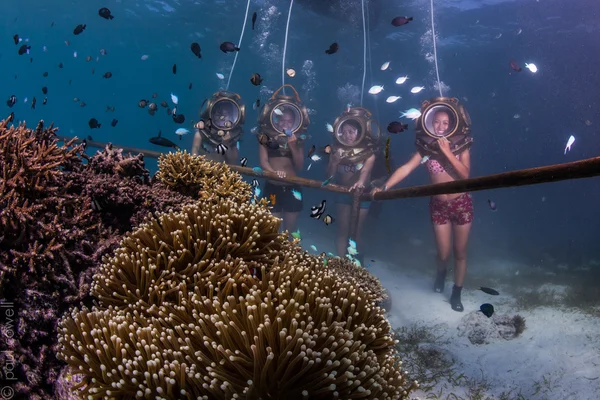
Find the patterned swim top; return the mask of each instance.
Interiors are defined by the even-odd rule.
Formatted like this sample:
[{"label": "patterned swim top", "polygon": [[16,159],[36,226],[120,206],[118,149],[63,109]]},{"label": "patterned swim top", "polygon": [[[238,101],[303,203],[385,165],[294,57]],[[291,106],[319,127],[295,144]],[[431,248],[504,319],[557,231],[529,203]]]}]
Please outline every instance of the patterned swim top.
[{"label": "patterned swim top", "polygon": [[[426,164],[428,169],[430,173],[437,174],[445,172],[449,173],[454,172],[454,168],[451,163],[447,159],[442,165],[438,160],[430,158]],[[460,155],[456,154],[455,157],[460,161]]]}]

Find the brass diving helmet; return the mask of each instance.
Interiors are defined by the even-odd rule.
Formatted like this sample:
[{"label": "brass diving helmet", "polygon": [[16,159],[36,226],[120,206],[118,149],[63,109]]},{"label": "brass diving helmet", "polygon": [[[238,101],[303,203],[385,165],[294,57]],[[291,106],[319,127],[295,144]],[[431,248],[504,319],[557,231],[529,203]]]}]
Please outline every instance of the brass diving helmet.
[{"label": "brass diving helmet", "polygon": [[[459,154],[463,151],[471,146],[473,139],[471,135],[471,119],[465,107],[461,104],[457,98],[438,97],[423,102],[421,108],[421,115],[416,122],[416,145],[419,151],[426,154],[438,155],[440,152],[437,142],[438,138],[445,137],[450,143],[450,148],[453,154]],[[436,132],[434,125],[436,117],[439,113],[445,113],[449,119],[449,123],[448,128]]]},{"label": "brass diving helmet", "polygon": [[[296,136],[298,143],[301,143],[309,137],[305,134],[310,124],[308,110],[303,104],[295,88],[289,84],[285,84],[275,91],[267,103],[265,103],[259,115],[258,124],[257,138],[260,144],[272,150],[279,150],[282,156],[286,154],[289,150],[287,144],[288,139],[292,134]],[[285,87],[289,87],[294,93],[294,95],[279,94]]]},{"label": "brass diving helmet", "polygon": [[372,119],[372,113],[361,107],[356,107],[352,108],[348,107],[335,121],[333,125],[333,140],[332,151],[339,152],[343,163],[352,163],[363,162],[370,156],[375,153],[381,137],[381,133],[378,123]]},{"label": "brass diving helmet", "polygon": [[205,101],[206,107],[201,112],[200,117],[204,122],[200,131],[204,137],[210,141],[214,147],[222,143],[226,144],[230,144],[238,140],[243,132],[243,125],[245,121],[245,106],[239,94],[226,91],[219,91],[210,98]]}]

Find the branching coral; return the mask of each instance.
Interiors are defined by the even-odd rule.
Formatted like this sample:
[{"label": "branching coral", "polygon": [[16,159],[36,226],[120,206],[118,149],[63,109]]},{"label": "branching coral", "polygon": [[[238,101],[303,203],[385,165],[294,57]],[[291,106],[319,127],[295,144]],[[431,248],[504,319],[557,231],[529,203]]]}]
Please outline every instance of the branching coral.
[{"label": "branching coral", "polygon": [[179,151],[161,155],[158,162],[160,168],[155,178],[162,182],[170,188],[182,194],[205,200],[220,198],[227,198],[235,200],[241,203],[246,202],[251,198],[252,194],[251,186],[242,180],[241,175],[229,169],[226,164],[209,161],[203,156],[194,156],[186,152]]},{"label": "branching coral", "polygon": [[[123,240],[121,248],[105,262],[94,279],[93,293],[99,300],[99,308],[74,310],[60,321],[59,356],[84,377],[77,386],[83,395],[121,399],[152,397],[179,399],[283,398],[287,399],[352,398],[405,398],[416,385],[407,381],[400,368],[390,326],[370,293],[330,268],[323,268],[319,259],[302,251],[278,232],[279,221],[260,205],[241,204],[231,200],[217,200],[191,205],[149,221]],[[249,272],[259,266],[261,273],[258,277]]]},{"label": "branching coral", "polygon": [[149,181],[142,157],[123,156],[121,150],[108,147],[91,158],[83,154],[83,146],[73,146],[73,139],[61,146],[54,127],[45,128],[42,120],[34,130],[24,126],[8,126],[9,120],[0,122],[0,301],[10,304],[14,312],[14,337],[0,341],[0,363],[7,353],[16,359],[14,374],[17,382],[14,387],[16,398],[53,399],[55,383],[63,364],[55,358],[55,349],[57,341],[56,320],[73,305],[88,300],[93,273],[103,256],[114,249],[124,233],[146,218],[149,213],[178,209],[191,199],[176,193],[159,183]]}]

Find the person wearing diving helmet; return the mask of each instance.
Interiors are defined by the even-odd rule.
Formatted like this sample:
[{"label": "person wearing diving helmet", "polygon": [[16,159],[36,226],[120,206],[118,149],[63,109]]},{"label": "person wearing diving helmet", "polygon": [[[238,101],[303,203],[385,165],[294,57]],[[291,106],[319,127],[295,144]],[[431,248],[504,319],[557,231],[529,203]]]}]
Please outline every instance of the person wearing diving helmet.
[{"label": "person wearing diving helmet", "polygon": [[[425,164],[428,170],[431,182],[435,184],[468,178],[470,173],[470,148],[472,141],[470,134],[470,119],[467,112],[457,99],[437,98],[423,103],[422,115],[417,122],[417,151],[405,164],[401,166],[390,176],[382,187],[373,189],[372,194],[387,190],[398,184],[421,164]],[[452,246],[452,234],[454,234],[454,283],[450,303],[453,310],[460,312],[464,310],[461,300],[461,293],[467,269],[466,257],[469,234],[473,219],[473,205],[471,195],[464,193],[433,195],[430,200],[430,213],[437,245],[437,273],[433,288],[435,292],[442,293],[444,289],[448,260]]]},{"label": "person wearing diving helmet", "polygon": [[[349,186],[351,190],[364,188],[369,184],[372,171],[376,158],[376,149],[379,139],[379,129],[376,123],[370,119],[371,113],[365,109],[358,107],[356,108],[348,108],[334,123],[334,138],[326,174],[327,178],[335,177],[340,185]],[[346,252],[350,222],[352,198],[348,195],[340,194],[336,196],[337,212],[337,232],[335,242],[338,256],[343,256]],[[357,237],[353,238],[359,249],[362,237],[361,233],[369,210],[370,201],[362,201],[358,217]],[[363,251],[359,251],[357,259],[362,264],[364,257]]]},{"label": "person wearing diving helmet", "polygon": [[[276,173],[279,178],[294,177],[302,170],[304,163],[304,141],[307,137],[304,133],[307,129],[310,122],[307,109],[303,106],[295,89],[290,85],[284,85],[276,91],[268,102],[264,105],[259,117],[257,136],[259,143],[259,159],[260,165],[263,170]],[[271,213],[282,219],[282,230],[291,233],[295,231],[297,226],[297,218],[303,207],[302,187],[298,185],[276,180],[266,180],[264,188],[264,197],[269,200],[272,206]],[[285,86],[294,90],[295,96],[287,96],[279,93]]]},{"label": "person wearing diving helmet", "polygon": [[195,124],[195,132],[191,154],[198,155],[201,149],[206,153],[208,153],[207,158],[214,161],[224,161],[228,164],[236,164],[239,157],[238,143],[243,132],[242,126],[245,118],[245,108],[239,95],[231,92],[222,91],[214,94],[210,99],[206,100],[204,104],[208,101],[207,106],[201,114],[201,120]]}]

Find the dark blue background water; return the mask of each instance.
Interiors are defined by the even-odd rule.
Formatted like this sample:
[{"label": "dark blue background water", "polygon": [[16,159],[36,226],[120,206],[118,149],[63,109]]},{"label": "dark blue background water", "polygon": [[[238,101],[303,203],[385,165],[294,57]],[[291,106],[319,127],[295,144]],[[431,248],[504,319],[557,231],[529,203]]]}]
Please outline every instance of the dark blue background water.
[{"label": "dark blue background water", "polygon": [[[146,141],[159,131],[184,148],[191,149],[191,134],[179,141],[174,131],[198,118],[197,110],[204,99],[224,87],[235,55],[220,53],[219,44],[224,41],[238,42],[247,1],[70,1],[2,1],[0,17],[3,26],[0,53],[2,116],[14,111],[17,119],[34,126],[38,120],[54,121],[64,135],[84,137],[91,134],[97,141],[160,150]],[[451,88],[445,94],[459,98],[467,107],[473,121],[472,177],[593,157],[600,153],[599,76],[596,69],[600,62],[600,5],[595,1],[443,1],[435,0],[435,19],[441,80]],[[496,257],[543,265],[544,254],[575,265],[600,256],[598,248],[600,180],[588,179],[474,193],[476,215],[470,246],[473,261]],[[338,97],[338,89],[348,84],[361,88],[363,69],[363,41],[362,18],[354,1],[323,16],[306,8],[307,0],[297,0],[293,6],[285,65],[296,69],[297,77],[285,81],[295,86],[312,112],[311,141],[319,147],[330,142],[325,123],[332,123],[347,103]],[[396,2],[371,0],[369,4],[369,47],[365,91],[373,84],[385,84],[385,91],[376,97],[364,93],[364,106],[372,110],[383,128],[405,110],[436,94],[433,64],[425,58],[431,51],[429,1]],[[281,85],[281,60],[289,1],[251,1],[249,18],[255,10],[260,15],[255,32],[248,22],[229,89],[240,93],[247,105],[246,134],[240,149],[251,167],[257,163],[257,144],[250,132],[258,114],[250,106],[259,96],[264,103],[270,93]],[[384,205],[384,213],[368,222],[367,252],[402,263],[403,253],[390,251],[390,244],[405,243],[414,237],[433,244],[428,212],[428,198],[393,201]],[[307,241],[326,232],[326,241],[315,245],[331,250],[335,225],[327,227],[308,218],[309,206],[318,202],[324,194],[307,189],[305,211],[299,225]],[[155,91],[159,101],[169,101],[171,91],[179,96],[179,113],[185,114],[187,123],[177,126],[161,107],[154,117],[137,106],[139,99],[149,99]],[[407,160],[414,151],[413,133],[393,136],[392,153],[397,163]],[[540,72],[515,74],[508,65],[510,60],[536,63]],[[31,56],[19,56],[12,35],[30,39]],[[427,184],[428,176],[421,167],[400,186]],[[302,176],[324,180],[325,159]],[[414,22],[399,28],[392,27],[389,20],[398,15],[414,16]],[[109,7],[116,18],[110,22],[97,16],[99,7]],[[256,71],[264,77],[263,88],[253,86],[248,79]],[[188,48],[194,40],[202,46],[202,60],[197,59]],[[323,52],[334,40],[340,44],[340,52],[330,57]],[[570,133],[577,137],[571,152],[562,154]],[[10,110],[3,102],[15,93],[19,103]],[[394,84],[395,78],[406,74],[411,78],[402,87]],[[103,126],[90,131],[88,120],[95,116]],[[410,86],[427,86],[426,90],[416,95],[409,94]],[[76,24],[88,24],[82,35],[72,35]],[[384,101],[392,93],[404,98],[391,105]],[[488,197],[498,203],[498,212],[491,212],[487,206]],[[48,86],[48,105],[42,105],[42,86]],[[379,71],[384,61],[391,61],[391,71]],[[304,73],[301,66],[309,59],[314,65]],[[77,97],[88,104],[82,108],[72,99]],[[38,98],[36,110],[30,108],[32,97]],[[114,73],[112,79],[101,78],[106,71]],[[149,159],[149,167],[155,172],[157,163]],[[104,111],[109,104],[116,108],[115,113]],[[116,127],[109,126],[113,117],[120,121]],[[214,73],[224,73],[226,80],[219,80]],[[177,74],[170,72],[176,62]]]}]

